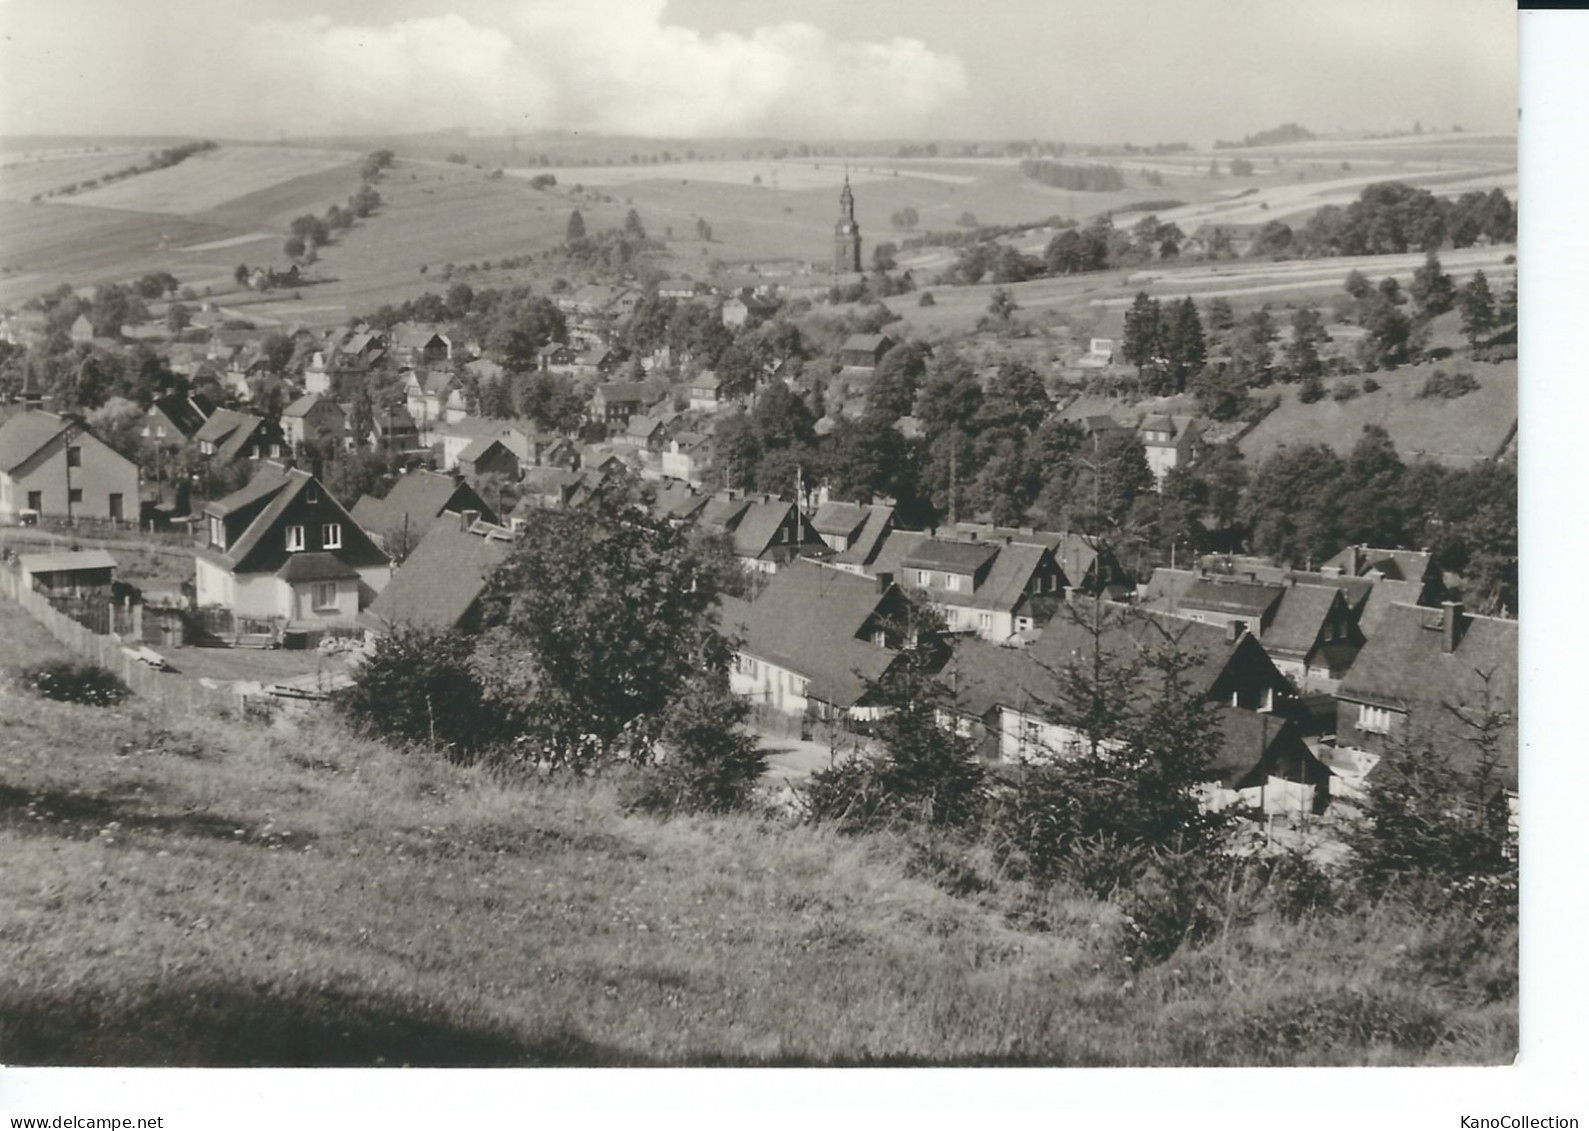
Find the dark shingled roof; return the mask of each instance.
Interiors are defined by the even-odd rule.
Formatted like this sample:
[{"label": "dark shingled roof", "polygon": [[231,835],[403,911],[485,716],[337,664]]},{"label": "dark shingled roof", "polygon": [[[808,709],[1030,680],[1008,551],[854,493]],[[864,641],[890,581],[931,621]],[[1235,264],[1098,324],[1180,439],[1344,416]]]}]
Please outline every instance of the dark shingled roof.
[{"label": "dark shingled roof", "polygon": [[963,574],[975,574],[991,562],[999,552],[999,546],[978,542],[962,542],[928,538],[919,543],[903,557],[902,564],[907,568],[945,571]]},{"label": "dark shingled roof", "polygon": [[773,540],[788,518],[793,504],[780,500],[754,501],[736,524],[732,533],[735,553],[742,557],[759,557],[773,545]]},{"label": "dark shingled roof", "polygon": [[1421,580],[1430,569],[1432,556],[1429,551],[1421,550],[1417,551],[1392,548],[1378,548],[1360,545],[1345,548],[1322,564],[1326,567],[1337,567],[1351,575],[1354,552],[1356,559],[1355,575],[1362,576],[1374,571],[1382,573],[1386,579],[1408,581]]},{"label": "dark shingled roof", "polygon": [[1423,592],[1423,583],[1418,580],[1397,580],[1382,578],[1373,583],[1372,587],[1359,614],[1359,626],[1365,637],[1371,637],[1377,630],[1391,606],[1398,604],[1417,605]]},{"label": "dark shingled roof", "polygon": [[1319,639],[1326,619],[1335,603],[1344,600],[1340,590],[1332,587],[1299,584],[1285,589],[1270,625],[1262,630],[1261,638],[1265,649],[1273,654],[1304,657]]},{"label": "dark shingled roof", "polygon": [[842,551],[833,558],[834,562],[854,565],[866,568],[876,559],[892,526],[894,507],[874,503],[867,508],[867,516],[863,525],[848,549]]},{"label": "dark shingled roof", "polygon": [[937,678],[948,691],[956,711],[983,719],[998,706],[1040,716],[1057,695],[1059,683],[1054,674],[1035,661],[1029,650],[1001,646],[976,637],[965,637],[956,642],[952,656]]},{"label": "dark shingled roof", "polygon": [[817,511],[811,521],[813,526],[819,533],[841,535],[848,537],[856,533],[869,516],[870,512],[867,507],[857,503],[830,501],[823,504]]},{"label": "dark shingled roof", "polygon": [[1263,618],[1286,591],[1284,586],[1250,582],[1219,581],[1207,578],[1200,578],[1192,583],[1181,595],[1179,601],[1180,608],[1244,615],[1254,618]]},{"label": "dark shingled roof", "polygon": [[1452,712],[1457,710],[1470,723],[1476,720],[1488,695],[1491,708],[1512,716],[1502,735],[1505,784],[1514,789],[1517,781],[1518,622],[1463,613],[1458,616],[1456,646],[1450,653],[1445,651],[1446,620],[1457,608],[1431,608],[1402,604],[1389,605],[1337,692],[1338,698],[1407,712],[1412,728],[1445,742],[1452,755],[1470,762],[1477,754],[1470,741],[1473,730]]},{"label": "dark shingled roof", "polygon": [[484,591],[488,576],[508,555],[512,544],[501,539],[463,530],[461,521],[436,522],[367,610],[360,614],[359,624],[380,632],[401,624],[425,628],[448,629],[456,627],[464,620]]},{"label": "dark shingled roof", "polygon": [[476,510],[486,522],[496,523],[499,517],[470,486],[444,473],[420,470],[400,476],[382,500],[363,495],[352,510],[352,518],[364,529],[383,534],[402,528],[406,519],[411,538],[420,539],[443,511]]},{"label": "dark shingled roof", "polygon": [[357,571],[344,563],[331,553],[323,551],[292,554],[276,573],[277,577],[289,582],[327,581],[355,579],[359,577]]},{"label": "dark shingled roof", "polygon": [[[1106,602],[1101,604],[1099,645],[1106,656],[1135,661],[1171,640],[1192,662],[1185,675],[1191,686],[1200,689],[1212,688],[1241,645],[1242,637],[1229,641],[1224,627],[1152,611],[1138,610]],[[1090,663],[1094,646],[1091,632],[1092,604],[1088,601],[1062,608],[1046,623],[1038,640],[1027,649],[1036,661],[1060,670],[1074,663]]]},{"label": "dark shingled roof", "polygon": [[725,601],[721,623],[723,633],[742,639],[741,651],[809,679],[808,694],[842,709],[852,707],[864,697],[867,680],[879,679],[899,654],[858,637],[886,598],[873,580],[798,559],[779,571],[752,603]]}]

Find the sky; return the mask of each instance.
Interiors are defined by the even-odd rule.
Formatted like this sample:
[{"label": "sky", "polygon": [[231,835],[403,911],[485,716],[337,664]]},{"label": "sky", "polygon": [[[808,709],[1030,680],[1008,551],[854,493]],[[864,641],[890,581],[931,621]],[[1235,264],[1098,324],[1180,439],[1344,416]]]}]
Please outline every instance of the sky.
[{"label": "sky", "polygon": [[546,129],[660,137],[915,138],[1035,138],[1090,142],[1213,141],[1296,121],[1318,132],[1462,126],[1471,131],[1513,131],[1517,120],[1516,7],[1508,0],[577,0],[0,0],[0,132],[7,134],[175,134],[241,138],[468,128],[479,133]]}]

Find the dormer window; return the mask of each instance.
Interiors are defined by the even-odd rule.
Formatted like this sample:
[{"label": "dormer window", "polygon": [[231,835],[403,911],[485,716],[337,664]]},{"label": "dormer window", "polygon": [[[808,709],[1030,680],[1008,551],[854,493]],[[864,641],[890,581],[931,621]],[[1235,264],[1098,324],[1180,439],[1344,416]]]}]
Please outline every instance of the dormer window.
[{"label": "dormer window", "polygon": [[209,534],[209,540],[212,547],[222,550],[226,549],[225,527],[223,518],[211,515],[208,520]]},{"label": "dormer window", "polygon": [[961,587],[962,576],[955,574],[948,574],[946,577],[947,588],[952,591],[959,591]]},{"label": "dormer window", "polygon": [[215,450],[214,443],[208,440],[203,440],[200,444],[201,453],[205,455],[213,455]]},{"label": "dormer window", "polygon": [[285,530],[285,544],[287,552],[295,552],[302,551],[305,547],[305,526],[296,524],[287,526]]}]

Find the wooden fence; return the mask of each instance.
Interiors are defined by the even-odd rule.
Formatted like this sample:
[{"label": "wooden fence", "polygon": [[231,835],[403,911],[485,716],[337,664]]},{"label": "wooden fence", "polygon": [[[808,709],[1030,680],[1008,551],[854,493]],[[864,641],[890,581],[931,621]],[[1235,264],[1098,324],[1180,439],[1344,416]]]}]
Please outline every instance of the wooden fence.
[{"label": "wooden fence", "polygon": [[[115,673],[137,694],[175,713],[236,716],[246,708],[243,698],[228,686],[207,686],[195,680],[155,669],[135,658],[136,647],[130,653],[118,637],[94,633],[53,607],[45,597],[25,586],[19,573],[0,567],[0,594],[17,604],[63,646]],[[138,646],[142,642],[134,639],[129,644]]]}]

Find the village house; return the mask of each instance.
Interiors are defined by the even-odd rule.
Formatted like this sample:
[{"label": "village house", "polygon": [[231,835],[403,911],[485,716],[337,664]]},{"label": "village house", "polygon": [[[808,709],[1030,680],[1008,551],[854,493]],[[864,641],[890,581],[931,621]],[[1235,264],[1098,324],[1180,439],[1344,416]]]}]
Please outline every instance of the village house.
[{"label": "village house", "polygon": [[155,400],[145,414],[145,421],[140,434],[154,445],[163,448],[180,448],[195,436],[210,416],[216,411],[216,407],[203,394],[188,394],[172,393]]},{"label": "village house", "polygon": [[0,422],[0,522],[35,521],[40,518],[139,520],[139,474],[137,466],[104,443],[78,418],[29,408]]},{"label": "village house", "polygon": [[630,417],[623,432],[612,438],[615,447],[624,447],[660,457],[666,446],[669,438],[669,427],[659,419],[646,415],[639,415]]},{"label": "village house", "polygon": [[716,373],[709,370],[703,370],[691,379],[689,387],[689,406],[692,411],[715,412],[723,402],[721,390],[722,380]]},{"label": "village house", "polygon": [[346,413],[336,402],[314,393],[309,393],[296,399],[282,410],[280,421],[283,434],[292,451],[300,451],[308,445],[328,446],[338,448],[343,447],[346,434]]},{"label": "village house", "polygon": [[402,559],[422,539],[433,524],[446,513],[472,512],[489,523],[499,523],[499,518],[468,482],[440,472],[416,470],[399,477],[383,499],[364,494],[350,511],[353,520],[395,558]]},{"label": "village house", "polygon": [[1114,363],[1115,341],[1109,338],[1091,338],[1087,352],[1076,360],[1075,367],[1085,369],[1105,369]]},{"label": "village house", "polygon": [[431,525],[384,589],[358,617],[358,622],[370,636],[384,636],[395,628],[404,627],[443,631],[468,631],[478,626],[481,600],[490,576],[511,552],[511,534],[504,528],[480,517],[479,513],[468,509],[461,513],[448,513]]},{"label": "village house", "polygon": [[573,374],[578,366],[578,356],[575,350],[566,344],[553,342],[542,347],[537,352],[537,369],[544,373]]},{"label": "village house", "polygon": [[267,460],[244,488],[205,506],[201,545],[195,552],[195,603],[202,608],[224,608],[239,618],[271,621],[288,628],[318,629],[350,625],[391,578],[390,558],[311,474]]},{"label": "village house", "polygon": [[279,426],[253,414],[222,408],[215,411],[193,437],[200,451],[212,464],[223,465],[245,460],[279,459],[288,453],[285,438]]},{"label": "village house", "polygon": [[456,466],[458,471],[473,483],[478,483],[483,476],[492,475],[500,476],[509,482],[515,482],[520,478],[522,471],[521,461],[506,441],[499,437],[481,437],[472,443],[460,455]]},{"label": "village house", "polygon": [[[420,447],[418,427],[404,406],[395,406],[384,409],[378,409],[371,415],[371,431],[363,440],[376,450],[387,454],[414,451]],[[360,438],[353,437],[356,443]]]},{"label": "village house", "polygon": [[697,490],[687,482],[675,479],[663,479],[650,485],[650,507],[653,513],[677,525],[694,522],[710,500],[710,496]]},{"label": "village house", "polygon": [[824,558],[831,554],[827,546],[795,504],[769,495],[747,495],[737,491],[724,491],[714,495],[700,513],[700,527],[710,533],[728,535],[735,556],[747,570],[773,574],[801,557]]},{"label": "village house", "polygon": [[1144,447],[1149,467],[1154,476],[1156,489],[1162,490],[1165,477],[1172,468],[1189,466],[1198,456],[1201,443],[1201,430],[1195,418],[1189,416],[1147,415],[1139,424],[1138,433]]},{"label": "village house", "polygon": [[597,385],[593,393],[591,403],[591,419],[612,426],[626,426],[631,416],[638,415],[665,397],[665,390],[660,397],[658,388],[649,383],[639,382],[615,382]]},{"label": "village house", "polygon": [[1102,540],[1074,531],[1047,531],[1026,527],[1007,527],[986,523],[962,521],[951,527],[951,535],[959,539],[1043,546],[1052,551],[1064,577],[1064,586],[1085,593],[1105,593],[1117,598],[1133,595],[1135,588],[1131,575],[1122,565],[1112,548]]},{"label": "village house", "polygon": [[1447,601],[1439,609],[1399,603],[1390,607],[1337,690],[1337,745],[1388,758],[1427,743],[1440,749],[1457,767],[1474,772],[1485,758],[1484,742],[1493,745],[1493,789],[1515,796],[1517,787],[1518,623],[1512,620],[1468,614],[1460,602]]},{"label": "village house", "polygon": [[441,428],[461,422],[469,415],[463,385],[453,374],[444,370],[411,370],[405,375],[404,384],[405,406],[418,427],[424,442],[433,442],[426,438]]},{"label": "village house", "polygon": [[551,509],[566,509],[580,504],[604,480],[605,472],[599,468],[574,470],[553,466],[527,468],[518,486],[520,500],[509,515],[509,526],[516,531],[522,528],[526,517],[536,510]]},{"label": "village house", "polygon": [[1394,581],[1414,584],[1419,588],[1414,604],[1437,605],[1444,599],[1443,576],[1430,551],[1376,548],[1361,544],[1349,546],[1319,565],[1319,572],[1341,576]]},{"label": "village house", "polygon": [[870,371],[875,368],[882,358],[896,343],[889,336],[881,334],[856,334],[848,337],[840,347],[838,358],[840,365],[845,368]]},{"label": "village house", "polygon": [[[1065,673],[1075,668],[1085,676],[1093,665],[1095,648],[1108,666],[1131,666],[1163,646],[1181,654],[1185,666],[1183,677],[1193,692],[1218,707],[1221,743],[1208,780],[1208,802],[1217,806],[1262,798],[1269,809],[1318,809],[1327,796],[1329,771],[1308,749],[1297,723],[1306,716],[1293,689],[1250,634],[1108,603],[1080,602],[1066,606],[1045,626],[1038,640],[1025,650],[1002,649],[974,639],[960,641],[939,676],[952,704],[942,712],[939,723],[977,741],[982,758],[997,763],[1038,762],[1073,757],[1092,748],[1093,739],[1082,722],[1080,708],[1067,700]],[[1099,735],[1099,749],[1107,753],[1117,739]]]},{"label": "village house", "polygon": [[864,578],[800,560],[779,571],[753,601],[724,598],[720,622],[724,634],[739,641],[730,676],[731,688],[756,706],[796,717],[808,716],[830,722],[858,723],[875,719],[881,711],[869,698],[869,684],[880,679],[899,660],[907,601],[889,577]]},{"label": "village house", "polygon": [[950,633],[971,633],[997,643],[1009,642],[1047,620],[1063,600],[1066,580],[1050,547],[1031,542],[960,540],[893,529],[866,570],[872,576],[887,574],[898,579],[906,590],[927,601],[942,617]]},{"label": "village house", "polygon": [[332,390],[332,373],[327,364],[325,350],[315,350],[304,370],[304,387],[306,393],[324,396],[329,396]]},{"label": "village house", "polygon": [[453,359],[454,353],[452,340],[434,328],[410,324],[400,324],[392,329],[390,351],[396,355],[400,364],[422,368],[440,365]]},{"label": "village house", "polygon": [[739,297],[730,297],[720,306],[720,314],[723,324],[727,327],[734,329],[744,326],[750,315],[750,307]]},{"label": "village house", "polygon": [[665,446],[661,455],[661,471],[664,476],[684,481],[696,487],[703,486],[706,472],[711,464],[714,450],[711,437],[703,434],[688,431],[675,433]]}]

